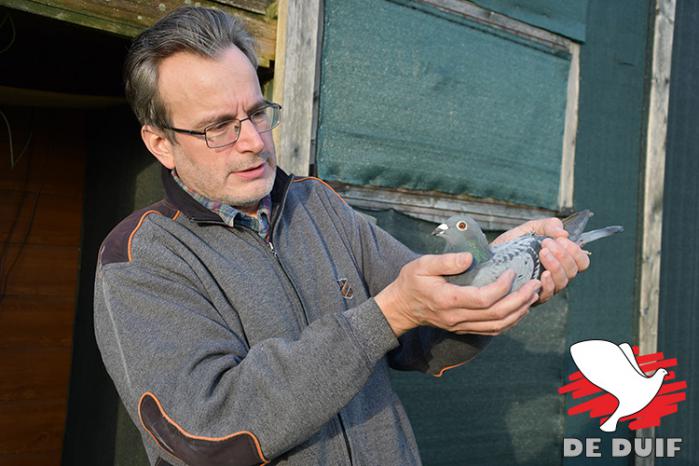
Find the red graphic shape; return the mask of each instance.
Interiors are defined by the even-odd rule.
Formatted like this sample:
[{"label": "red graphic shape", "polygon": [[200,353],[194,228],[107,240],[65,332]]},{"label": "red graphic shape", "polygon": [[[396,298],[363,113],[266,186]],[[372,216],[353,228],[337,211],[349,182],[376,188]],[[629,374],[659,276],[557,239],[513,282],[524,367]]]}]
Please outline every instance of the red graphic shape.
[{"label": "red graphic shape", "polygon": [[[665,368],[668,372],[656,397],[642,410],[629,416],[621,418],[620,421],[630,421],[628,427],[633,430],[659,426],[661,418],[677,412],[677,405],[686,399],[687,382],[683,381],[674,382],[675,372],[667,369],[678,365],[677,359],[663,359],[664,355],[660,352],[639,356],[639,346],[634,346],[633,351],[640,368],[649,377],[659,368]],[[569,393],[574,400],[586,397],[593,397],[569,408],[567,414],[571,416],[587,412],[591,418],[599,418],[600,426],[615,411],[618,405],[618,400],[587,380],[579,370],[568,376],[569,383],[559,388],[558,393],[563,395]]]}]

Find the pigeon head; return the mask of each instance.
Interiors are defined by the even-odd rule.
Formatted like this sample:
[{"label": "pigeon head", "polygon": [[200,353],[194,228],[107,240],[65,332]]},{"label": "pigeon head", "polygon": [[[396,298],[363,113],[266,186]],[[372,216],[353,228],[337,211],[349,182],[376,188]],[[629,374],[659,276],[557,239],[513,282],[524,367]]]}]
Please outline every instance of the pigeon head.
[{"label": "pigeon head", "polygon": [[470,252],[478,260],[484,260],[490,257],[490,250],[487,239],[484,234],[479,225],[473,218],[465,214],[460,214],[451,217],[444,223],[436,227],[432,234],[444,239],[447,244],[444,252]]}]

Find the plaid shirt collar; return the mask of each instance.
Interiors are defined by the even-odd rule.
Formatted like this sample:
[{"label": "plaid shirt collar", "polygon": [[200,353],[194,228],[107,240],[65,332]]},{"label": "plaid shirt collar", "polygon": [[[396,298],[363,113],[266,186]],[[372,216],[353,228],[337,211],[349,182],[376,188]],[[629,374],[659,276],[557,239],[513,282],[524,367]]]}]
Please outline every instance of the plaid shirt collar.
[{"label": "plaid shirt collar", "polygon": [[221,202],[211,200],[189,189],[178,176],[174,169],[171,172],[173,178],[180,187],[198,202],[208,209],[220,216],[223,221],[228,225],[234,227],[245,227],[257,232],[263,239],[268,240],[270,225],[272,203],[271,196],[269,194],[260,201],[257,211],[257,217],[252,217],[246,214],[232,206]]}]

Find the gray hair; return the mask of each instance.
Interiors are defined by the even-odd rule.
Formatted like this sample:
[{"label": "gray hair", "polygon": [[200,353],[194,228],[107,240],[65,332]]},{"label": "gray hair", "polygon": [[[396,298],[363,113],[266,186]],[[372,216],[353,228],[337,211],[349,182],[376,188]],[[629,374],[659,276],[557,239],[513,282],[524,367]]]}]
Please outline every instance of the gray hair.
[{"label": "gray hair", "polygon": [[132,44],[125,60],[124,73],[125,91],[126,97],[141,125],[152,125],[159,128],[170,126],[168,111],[160,96],[157,85],[158,79],[158,67],[161,61],[178,52],[184,51],[207,57],[214,58],[222,51],[233,45],[240,49],[250,61],[254,68],[257,68],[257,59],[254,48],[254,39],[246,30],[241,21],[219,10],[195,7],[181,7],[169,13],[139,35]]}]

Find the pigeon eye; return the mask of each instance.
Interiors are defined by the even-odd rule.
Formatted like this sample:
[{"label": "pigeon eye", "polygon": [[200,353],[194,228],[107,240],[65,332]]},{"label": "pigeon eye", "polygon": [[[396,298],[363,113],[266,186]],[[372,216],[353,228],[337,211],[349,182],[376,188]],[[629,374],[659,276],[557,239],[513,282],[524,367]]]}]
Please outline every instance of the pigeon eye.
[{"label": "pigeon eye", "polygon": [[461,221],[456,224],[458,230],[463,231],[467,230],[467,224],[465,221]]}]

